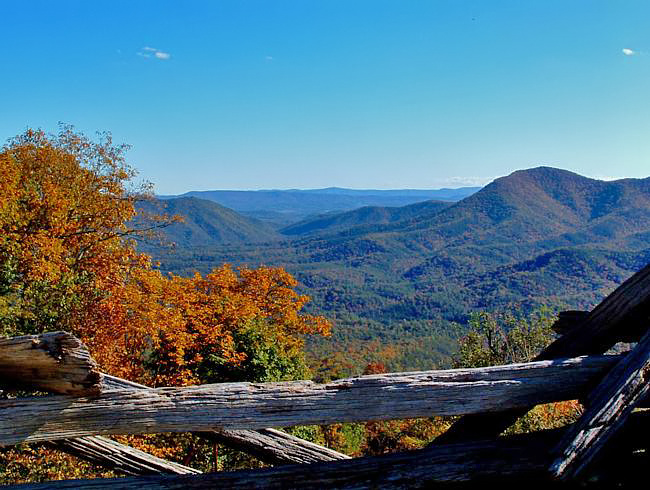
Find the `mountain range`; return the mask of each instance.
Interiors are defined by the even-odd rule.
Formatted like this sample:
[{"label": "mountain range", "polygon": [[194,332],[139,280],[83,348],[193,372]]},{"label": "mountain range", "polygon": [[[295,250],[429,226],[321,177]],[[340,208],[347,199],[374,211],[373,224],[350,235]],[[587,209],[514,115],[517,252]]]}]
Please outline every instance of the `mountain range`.
[{"label": "mountain range", "polygon": [[308,218],[323,214],[348,211],[366,206],[393,207],[402,206],[428,200],[457,201],[479,190],[479,187],[468,187],[453,189],[418,190],[412,189],[378,190],[373,189],[363,190],[332,187],[323,189],[294,190],[267,190],[247,191],[229,190],[191,191],[178,196],[157,196],[161,199],[171,199],[181,197],[194,197],[213,201],[232,209],[243,215],[265,221],[278,227],[286,226]]},{"label": "mountain range", "polygon": [[[302,290],[313,297],[311,309],[335,319],[333,341],[312,344],[313,351],[324,355],[331,346],[370,345],[372,341],[401,346],[388,366],[403,369],[419,369],[442,363],[453,347],[454,323],[465,324],[470,311],[516,309],[526,312],[545,304],[555,309],[589,309],[618,284],[650,260],[650,179],[627,179],[605,182],[546,166],[515,172],[454,203],[429,200],[398,207],[369,207],[305,219],[276,230],[267,228],[259,238],[249,238],[256,243],[214,241],[201,243],[198,233],[189,246],[170,252],[161,249],[153,250],[165,269],[185,274],[194,269],[205,271],[223,262],[253,266],[262,264],[284,266],[300,280]],[[191,223],[206,223],[210,219],[193,217]]]}]

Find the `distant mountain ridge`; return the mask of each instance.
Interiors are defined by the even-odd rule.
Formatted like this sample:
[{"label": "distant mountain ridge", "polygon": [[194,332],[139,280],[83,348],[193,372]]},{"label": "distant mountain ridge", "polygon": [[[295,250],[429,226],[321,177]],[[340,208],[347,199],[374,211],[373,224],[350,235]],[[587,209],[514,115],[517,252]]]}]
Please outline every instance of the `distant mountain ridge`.
[{"label": "distant mountain ridge", "polygon": [[452,205],[452,202],[430,200],[399,207],[366,206],[350,211],[329,214],[306,220],[290,225],[279,230],[282,234],[290,236],[305,235],[343,230],[366,225],[383,225],[434,214]]},{"label": "distant mountain ridge", "polygon": [[469,187],[454,189],[415,190],[411,189],[383,190],[359,190],[332,187],[324,189],[290,190],[267,190],[245,191],[229,190],[191,191],[179,196],[158,196],[161,200],[180,197],[195,197],[214,201],[241,214],[268,222],[281,227],[296,223],[307,218],[327,213],[348,211],[366,206],[397,207],[428,200],[456,201],[464,198],[480,189],[479,187]]},{"label": "distant mountain ridge", "polygon": [[447,248],[470,241],[476,245],[492,245],[505,242],[514,245],[534,244],[545,249],[582,243],[600,243],[633,238],[639,231],[650,227],[650,179],[627,179],[606,182],[587,178],[571,172],[547,167],[514,172],[508,176],[497,179],[478,192],[437,213],[406,223],[398,223],[383,230],[383,240],[394,238],[401,243],[411,241],[430,251],[442,246]]}]

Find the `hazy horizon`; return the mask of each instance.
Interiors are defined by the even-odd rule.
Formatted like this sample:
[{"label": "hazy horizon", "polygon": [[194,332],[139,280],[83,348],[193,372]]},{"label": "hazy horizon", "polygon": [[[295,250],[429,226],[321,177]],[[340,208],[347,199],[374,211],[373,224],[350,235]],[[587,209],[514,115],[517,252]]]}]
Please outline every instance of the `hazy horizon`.
[{"label": "hazy horizon", "polygon": [[[155,193],[162,196],[182,195],[189,192],[227,191],[238,192],[259,192],[288,191],[312,191],[336,189],[355,191],[434,191],[455,190],[471,188],[481,188],[498,178],[507,176],[501,175],[493,178],[485,179],[485,184],[434,187],[427,188],[421,187],[382,188],[368,187],[363,188],[351,187],[346,187],[335,185],[331,185],[323,187],[306,187],[284,188],[215,188],[190,189],[177,193],[173,194]],[[596,176],[582,175],[595,180],[612,181],[630,179],[641,179],[650,178],[650,169],[647,175],[642,177],[608,176]],[[514,170],[528,170],[536,167],[528,167]]]}]

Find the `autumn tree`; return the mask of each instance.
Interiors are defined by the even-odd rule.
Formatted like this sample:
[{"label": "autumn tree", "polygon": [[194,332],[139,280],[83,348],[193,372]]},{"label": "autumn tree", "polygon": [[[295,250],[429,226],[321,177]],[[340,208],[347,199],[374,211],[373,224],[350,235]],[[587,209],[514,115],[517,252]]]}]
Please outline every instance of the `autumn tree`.
[{"label": "autumn tree", "polygon": [[6,334],[35,332],[55,328],[71,328],[76,312],[89,307],[99,298],[95,282],[100,277],[113,277],[134,261],[141,260],[131,247],[126,246],[123,238],[138,231],[126,226],[135,213],[133,204],[148,188],[126,189],[135,174],[122,158],[126,147],[113,145],[109,135],[104,135],[98,144],[64,126],[56,137],[49,137],[41,131],[29,130],[9,142],[0,154],[0,323]]},{"label": "autumn tree", "polygon": [[[56,136],[32,129],[9,141],[0,152],[0,326],[5,336],[66,329],[81,338],[104,371],[150,385],[182,385],[194,383],[228,381],[266,381],[307,377],[302,348],[305,334],[327,334],[331,325],[322,317],[301,312],[309,297],[296,293],[296,280],[282,268],[234,269],[224,264],[205,276],[182,277],[160,273],[149,256],[137,252],[134,240],[175,219],[166,215],[135,218],[137,200],[152,198],[149,184],[134,185],[135,171],[125,161],[126,146],[114,145],[109,134],[104,134],[95,142],[65,125]],[[167,440],[167,450],[160,446],[160,438],[147,439],[164,454],[176,451],[184,441],[182,437]]]},{"label": "autumn tree", "polygon": [[554,333],[551,328],[555,316],[546,308],[541,308],[527,315],[514,311],[497,313],[481,312],[475,312],[470,315],[469,326],[469,331],[459,339],[459,347],[453,359],[453,367],[481,367],[530,361],[545,347],[553,340]]},{"label": "autumn tree", "polygon": [[62,328],[81,336],[105,369],[142,380],[179,384],[209,380],[220,381],[252,375],[257,378],[292,376],[296,374],[263,373],[262,366],[242,368],[241,363],[249,357],[266,357],[277,371],[286,359],[300,357],[304,334],[326,333],[330,325],[324,318],[300,313],[308,298],[295,292],[296,280],[280,268],[241,269],[236,271],[225,265],[206,275],[187,278],[163,274],[154,267],[150,257],[136,251],[133,239],[169,222],[170,216],[149,217],[135,221],[137,200],[151,198],[150,185],[133,185],[135,172],[125,161],[126,146],[114,146],[108,133],[95,142],[64,125],[56,137],[31,129],[10,141],[0,152],[0,191],[0,323],[5,334],[29,333]]}]

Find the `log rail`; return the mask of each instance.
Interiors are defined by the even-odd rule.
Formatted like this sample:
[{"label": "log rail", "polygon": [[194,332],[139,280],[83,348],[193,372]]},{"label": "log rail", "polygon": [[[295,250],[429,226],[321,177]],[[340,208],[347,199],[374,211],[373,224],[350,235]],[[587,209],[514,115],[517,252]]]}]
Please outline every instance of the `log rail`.
[{"label": "log rail", "polygon": [[59,395],[0,400],[0,445],[11,445],[26,442],[38,442],[95,435],[209,431],[213,428],[230,429],[254,429],[422,417],[437,415],[447,416],[486,412],[577,398],[581,396],[616,363],[618,356],[594,356],[481,368],[361,376],[322,384],[306,381],[265,383],[227,383],[176,388],[108,390],[95,397],[76,397]]}]

